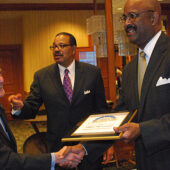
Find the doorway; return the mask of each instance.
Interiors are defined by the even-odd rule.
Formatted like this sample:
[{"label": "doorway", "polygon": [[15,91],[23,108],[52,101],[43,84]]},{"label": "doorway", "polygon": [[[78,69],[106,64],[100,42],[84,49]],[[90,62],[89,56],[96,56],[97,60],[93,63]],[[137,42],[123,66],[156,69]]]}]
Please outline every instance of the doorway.
[{"label": "doorway", "polygon": [[22,45],[0,45],[0,65],[4,79],[4,88],[6,93],[4,97],[0,99],[0,103],[2,104],[6,111],[7,117],[10,121],[12,119],[11,114],[11,107],[8,101],[8,96],[12,94],[20,93],[23,95],[23,69],[22,50]]}]

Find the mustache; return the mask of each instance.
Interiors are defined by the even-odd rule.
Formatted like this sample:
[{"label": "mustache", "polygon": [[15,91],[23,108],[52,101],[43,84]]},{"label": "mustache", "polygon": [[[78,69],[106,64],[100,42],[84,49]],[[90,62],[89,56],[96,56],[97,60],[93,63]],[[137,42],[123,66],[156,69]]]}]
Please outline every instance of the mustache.
[{"label": "mustache", "polygon": [[130,24],[126,26],[125,30],[127,33],[129,29],[134,29],[136,32],[137,28],[135,25],[133,25]]},{"label": "mustache", "polygon": [[61,57],[62,53],[61,55],[60,51],[55,51],[54,55],[60,55]]}]

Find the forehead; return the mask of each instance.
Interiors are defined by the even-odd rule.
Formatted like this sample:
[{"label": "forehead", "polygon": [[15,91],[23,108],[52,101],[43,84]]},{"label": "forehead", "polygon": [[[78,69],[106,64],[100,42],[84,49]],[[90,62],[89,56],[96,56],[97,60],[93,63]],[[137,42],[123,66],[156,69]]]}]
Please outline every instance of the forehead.
[{"label": "forehead", "polygon": [[147,2],[144,0],[140,1],[142,0],[128,0],[126,4],[125,5],[124,9],[124,13],[135,12],[141,12],[149,9],[150,8]]},{"label": "forehead", "polygon": [[54,40],[54,43],[58,43],[56,44],[61,43],[66,43],[66,44],[70,43],[70,37],[67,35],[58,35],[60,36],[56,36]]}]

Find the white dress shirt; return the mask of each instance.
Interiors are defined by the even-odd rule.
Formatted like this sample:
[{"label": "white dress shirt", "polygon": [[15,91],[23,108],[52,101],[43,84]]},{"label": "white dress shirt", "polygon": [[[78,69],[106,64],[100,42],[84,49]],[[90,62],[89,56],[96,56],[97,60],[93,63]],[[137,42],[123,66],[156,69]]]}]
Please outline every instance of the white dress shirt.
[{"label": "white dress shirt", "polygon": [[[66,68],[70,71],[69,72],[68,75],[71,81],[72,87],[73,90],[74,88],[75,74],[75,60],[73,60],[73,62],[69,65],[70,66]],[[66,67],[61,66],[63,65],[58,64],[60,75],[61,81],[63,85],[64,75],[65,74],[64,71],[65,71]]]},{"label": "white dress shirt", "polygon": [[158,41],[159,38],[161,34],[161,31],[159,31],[147,44],[143,50],[139,48],[138,58],[141,51],[144,51],[146,55],[146,57],[145,55],[147,66],[149,62],[149,61],[155,46],[157,41]]}]

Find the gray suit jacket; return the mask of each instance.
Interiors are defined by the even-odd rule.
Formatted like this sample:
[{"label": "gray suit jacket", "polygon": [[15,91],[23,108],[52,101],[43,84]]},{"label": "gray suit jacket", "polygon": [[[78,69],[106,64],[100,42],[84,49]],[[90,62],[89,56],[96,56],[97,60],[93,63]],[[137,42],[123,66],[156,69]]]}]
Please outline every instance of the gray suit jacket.
[{"label": "gray suit jacket", "polygon": [[7,123],[4,110],[1,106],[0,108],[0,115],[3,122],[8,133],[9,134],[10,140],[8,138],[1,125],[0,126],[0,169],[3,170],[45,170],[50,170],[51,168],[51,156],[50,154],[36,155],[18,154],[17,152],[17,148],[15,139]]},{"label": "gray suit jacket", "polygon": [[[124,71],[122,81],[122,90],[121,94],[116,110],[128,110],[133,111],[138,108],[138,113],[135,121],[140,123],[141,135],[136,141],[136,149],[137,165],[138,169],[147,170],[153,169],[154,170],[169,169],[170,165],[170,160],[169,162],[170,154],[170,83],[167,81],[170,76],[170,38],[163,33],[162,33],[160,37],[157,42],[152,54],[144,76],[141,94],[141,100],[139,101],[137,82],[137,76],[138,60],[136,56],[132,62],[128,64]],[[160,77],[166,79],[166,84],[158,86],[156,85]]]}]

